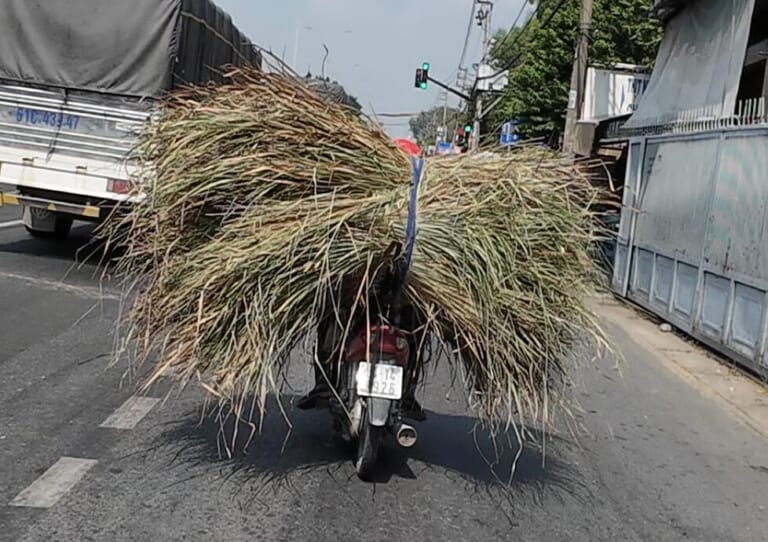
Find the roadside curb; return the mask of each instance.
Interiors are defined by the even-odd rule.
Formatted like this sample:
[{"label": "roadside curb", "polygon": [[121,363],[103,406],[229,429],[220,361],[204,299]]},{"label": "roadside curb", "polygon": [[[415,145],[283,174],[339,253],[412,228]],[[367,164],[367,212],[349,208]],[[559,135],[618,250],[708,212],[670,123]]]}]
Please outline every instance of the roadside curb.
[{"label": "roadside curb", "polygon": [[727,410],[742,423],[768,440],[768,389],[738,370],[720,362],[703,348],[692,342],[687,342],[672,332],[661,331],[658,326],[640,313],[610,297],[601,297],[593,302],[595,311],[603,320],[620,328],[628,338],[643,348],[671,372],[684,380],[703,394],[720,401]]}]

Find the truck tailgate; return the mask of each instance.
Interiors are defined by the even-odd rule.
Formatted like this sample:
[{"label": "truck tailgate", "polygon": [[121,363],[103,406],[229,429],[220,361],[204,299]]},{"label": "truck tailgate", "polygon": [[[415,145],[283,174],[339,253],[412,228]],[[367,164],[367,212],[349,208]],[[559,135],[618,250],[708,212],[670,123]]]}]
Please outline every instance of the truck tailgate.
[{"label": "truck tailgate", "polygon": [[52,89],[36,88],[0,82],[0,183],[15,185],[22,191],[47,191],[89,197],[94,202],[105,200],[118,201],[128,199],[128,194],[115,192],[114,186],[125,187],[130,175],[130,165],[127,159],[138,138],[139,133],[150,114],[151,102],[99,94]]}]

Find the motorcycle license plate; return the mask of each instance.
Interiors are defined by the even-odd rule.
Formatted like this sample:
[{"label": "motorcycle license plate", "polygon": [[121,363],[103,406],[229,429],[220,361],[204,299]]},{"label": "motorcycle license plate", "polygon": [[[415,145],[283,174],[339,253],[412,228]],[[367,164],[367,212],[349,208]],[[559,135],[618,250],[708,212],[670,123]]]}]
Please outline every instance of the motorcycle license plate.
[{"label": "motorcycle license plate", "polygon": [[[359,362],[356,378],[357,388],[357,394],[360,396],[380,398],[394,400],[398,400],[402,397],[403,368],[399,366],[382,364],[377,364],[373,365],[366,362]],[[375,367],[375,371],[371,382],[371,367]]]}]

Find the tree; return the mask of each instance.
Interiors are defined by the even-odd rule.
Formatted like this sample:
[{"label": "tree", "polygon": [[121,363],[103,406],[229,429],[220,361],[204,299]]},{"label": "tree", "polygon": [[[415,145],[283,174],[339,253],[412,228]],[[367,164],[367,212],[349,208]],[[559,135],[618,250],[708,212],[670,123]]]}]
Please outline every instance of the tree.
[{"label": "tree", "polygon": [[[517,58],[515,67],[509,71],[509,84],[504,92],[502,102],[492,115],[493,122],[500,122],[506,118],[518,118],[521,122],[520,130],[526,137],[555,136],[563,131],[572,65],[578,26],[581,0],[567,0],[558,11],[554,11],[560,0],[537,0],[538,14],[523,31],[518,27],[499,34],[490,54],[498,67],[506,66]],[[621,62],[648,66],[652,65],[661,36],[661,26],[648,18],[648,0],[595,0],[589,55],[590,64],[607,65]],[[552,15],[546,26],[542,24]]]},{"label": "tree", "polygon": [[322,98],[330,102],[344,105],[350,109],[353,113],[358,114],[362,111],[362,107],[356,97],[349,94],[343,86],[338,82],[327,77],[313,76],[308,72],[305,78],[308,86],[316,92]]},{"label": "tree", "polygon": [[[419,146],[423,148],[427,146],[435,143],[438,131],[438,127],[441,126],[443,119],[443,106],[438,106],[427,111],[423,111],[416,116],[410,119],[409,123],[411,131]],[[448,107],[446,111],[446,124],[449,130],[459,125],[462,121],[464,117],[462,111],[452,107]],[[451,133],[445,135],[450,139]]]}]

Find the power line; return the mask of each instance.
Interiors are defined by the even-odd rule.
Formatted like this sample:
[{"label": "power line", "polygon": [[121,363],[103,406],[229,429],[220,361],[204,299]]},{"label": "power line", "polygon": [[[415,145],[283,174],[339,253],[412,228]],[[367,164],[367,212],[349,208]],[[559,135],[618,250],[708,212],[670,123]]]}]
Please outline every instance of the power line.
[{"label": "power line", "polygon": [[470,12],[468,24],[463,47],[459,62],[458,64],[457,71],[461,70],[464,64],[466,57],[466,53],[467,53],[473,25],[475,10],[477,4],[477,0],[473,0]]},{"label": "power line", "polygon": [[[456,74],[462,70],[469,47],[474,19],[475,11],[478,0],[473,0],[469,15],[466,32],[458,66],[448,78],[450,80]],[[447,94],[443,98],[441,94],[438,94],[431,108],[434,114],[433,124],[437,125],[437,111],[439,102],[443,100],[443,116],[445,116],[447,108]],[[381,114],[378,116],[398,117],[405,116],[416,117],[421,113],[409,114],[392,113],[394,114]]]},{"label": "power line", "polygon": [[516,27],[523,15],[527,6],[527,2],[523,0],[521,7],[521,8],[515,20],[512,25],[512,28]]},{"label": "power line", "polygon": [[[509,46],[512,49],[522,38],[532,21],[536,19],[543,4],[541,2],[536,5],[536,7],[534,11],[526,21]],[[508,65],[511,67],[506,67],[501,69],[497,72],[490,76],[478,77],[478,79],[492,78],[502,74],[516,64],[520,57],[522,56],[523,52],[519,52]],[[556,10],[566,1],[564,0],[554,9]],[[505,39],[508,38],[511,30],[505,35]]]},{"label": "power line", "polygon": [[377,113],[377,116],[380,117],[399,118],[397,117],[411,117],[419,115],[421,112],[410,113],[406,112],[401,112],[403,113],[397,112],[399,113]]},{"label": "power line", "polygon": [[[508,39],[512,29],[516,28],[522,17],[528,4],[527,0],[523,0],[522,3],[521,8],[516,17],[513,23],[510,28],[510,31],[505,34],[504,36],[496,46],[496,47],[500,47]],[[538,6],[537,4],[536,10],[538,10]],[[527,21],[525,24],[527,25]]]},{"label": "power line", "polygon": [[[475,84],[477,84],[477,80],[484,79],[492,79],[506,72],[516,66],[517,63],[526,51],[521,51],[506,65],[496,72],[488,76],[478,77]],[[559,2],[542,22],[541,24],[541,28],[546,28],[554,17],[560,10],[568,0],[560,0]],[[522,35],[528,27],[528,25],[538,14],[539,9],[542,4],[539,4],[536,10],[532,16],[526,23],[516,37],[516,38],[510,46],[514,45],[520,40]]]}]

